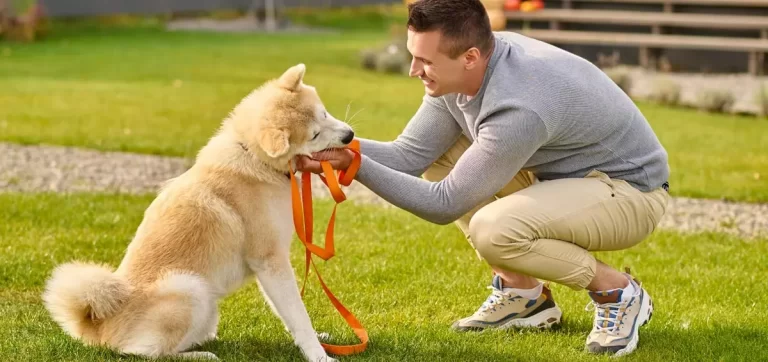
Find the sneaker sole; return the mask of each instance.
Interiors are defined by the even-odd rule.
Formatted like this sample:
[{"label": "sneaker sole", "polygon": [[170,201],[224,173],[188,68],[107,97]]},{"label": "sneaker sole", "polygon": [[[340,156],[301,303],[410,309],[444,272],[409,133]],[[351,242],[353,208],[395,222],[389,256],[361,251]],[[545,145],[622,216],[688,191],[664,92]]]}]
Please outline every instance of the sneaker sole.
[{"label": "sneaker sole", "polygon": [[560,324],[562,316],[562,312],[556,305],[555,307],[547,309],[530,317],[513,319],[497,328],[501,329],[520,328],[535,328],[544,330]]},{"label": "sneaker sole", "polygon": [[612,357],[620,357],[629,354],[635,350],[639,341],[639,328],[650,322],[653,312],[653,304],[649,295],[643,289],[643,295],[644,297],[638,317],[638,322],[634,325],[633,336],[626,347],[616,352]]}]

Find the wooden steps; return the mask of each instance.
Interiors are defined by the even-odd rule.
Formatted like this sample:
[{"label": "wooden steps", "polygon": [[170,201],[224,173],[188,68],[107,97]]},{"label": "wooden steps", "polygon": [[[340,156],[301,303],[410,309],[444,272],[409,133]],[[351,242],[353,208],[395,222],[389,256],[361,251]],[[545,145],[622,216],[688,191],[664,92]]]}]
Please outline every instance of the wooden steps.
[{"label": "wooden steps", "polygon": [[686,5],[718,6],[737,7],[768,7],[768,0],[564,0],[564,2],[580,2],[603,3],[614,3],[637,4]]},{"label": "wooden steps", "polygon": [[619,25],[670,26],[717,29],[734,29],[757,30],[768,29],[768,17],[760,16],[723,15],[677,13],[597,10],[548,9],[544,9],[534,12],[505,12],[507,18],[511,20],[536,21],[552,21],[576,23],[595,23]]},{"label": "wooden steps", "polygon": [[[562,8],[549,7],[533,12],[505,11],[506,19],[523,23],[522,30],[514,30],[536,39],[555,44],[566,44],[637,47],[639,51],[639,64],[648,67],[655,66],[665,50],[684,49],[730,52],[744,52],[748,54],[747,68],[750,73],[759,75],[764,67],[764,53],[768,52],[768,16],[756,14],[759,10],[765,15],[768,11],[768,0],[562,0]],[[647,27],[647,33],[615,31],[592,31],[587,29],[594,25],[628,26]],[[662,6],[658,11],[638,11],[636,7],[625,10],[614,10],[623,7],[614,4],[653,4]],[[734,8],[754,7],[756,15],[743,15],[727,14]],[[675,5],[694,6],[698,8],[696,12],[677,12]],[[599,3],[612,5],[610,10],[594,9]],[[548,29],[542,29],[538,26],[531,27],[532,23],[548,24]],[[731,36],[719,36],[719,32],[730,32]],[[695,31],[682,31],[674,29],[699,29]],[[581,8],[586,2],[592,4],[587,8]],[[673,34],[673,30],[683,34]]]},{"label": "wooden steps", "polygon": [[641,46],[650,47],[698,49],[720,50],[741,52],[742,51],[759,51],[768,52],[768,39],[753,39],[675,35],[597,32],[575,31],[541,30],[519,30],[521,34],[547,42],[578,44],[587,43],[601,45]]}]

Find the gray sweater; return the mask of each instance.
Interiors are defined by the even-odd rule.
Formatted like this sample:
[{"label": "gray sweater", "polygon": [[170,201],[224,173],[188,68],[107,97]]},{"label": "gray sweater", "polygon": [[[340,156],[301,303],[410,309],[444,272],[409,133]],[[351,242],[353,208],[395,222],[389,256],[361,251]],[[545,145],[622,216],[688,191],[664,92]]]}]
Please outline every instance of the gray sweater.
[{"label": "gray sweater", "polygon": [[[530,170],[541,180],[582,177],[595,168],[613,178],[622,179],[641,191],[649,191],[659,187],[669,178],[667,154],[648,123],[631,99],[596,66],[582,58],[545,43],[515,33],[499,32],[496,36],[495,47],[481,87],[477,95],[471,99],[455,93],[436,98],[425,95],[421,105],[402,133],[392,143],[361,139],[362,163],[356,179],[388,202],[433,223],[446,224],[457,219],[484,200],[492,197],[522,169]],[[464,134],[472,143],[446,178],[438,182],[425,181],[419,176]]]}]

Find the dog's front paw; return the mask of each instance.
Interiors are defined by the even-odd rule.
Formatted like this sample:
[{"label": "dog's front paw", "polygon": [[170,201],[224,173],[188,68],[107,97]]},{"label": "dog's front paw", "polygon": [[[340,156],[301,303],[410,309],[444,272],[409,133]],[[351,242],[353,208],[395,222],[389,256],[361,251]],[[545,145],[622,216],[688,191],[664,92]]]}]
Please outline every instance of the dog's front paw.
[{"label": "dog's front paw", "polygon": [[210,352],[198,351],[188,352],[180,353],[176,356],[186,360],[189,359],[202,360],[206,360],[219,361],[219,358],[214,354]]},{"label": "dog's front paw", "polygon": [[210,352],[200,352],[200,353],[197,357],[202,359],[206,359],[211,360],[218,361],[219,359],[216,355]]},{"label": "dog's front paw", "polygon": [[329,356],[323,356],[315,360],[315,362],[338,362],[338,360],[333,358]]}]

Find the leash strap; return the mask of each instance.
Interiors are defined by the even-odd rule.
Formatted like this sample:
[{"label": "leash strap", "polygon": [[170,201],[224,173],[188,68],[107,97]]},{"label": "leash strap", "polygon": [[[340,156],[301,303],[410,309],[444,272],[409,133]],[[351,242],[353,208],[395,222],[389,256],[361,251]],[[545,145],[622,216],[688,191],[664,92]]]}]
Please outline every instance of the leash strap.
[{"label": "leash strap", "polygon": [[301,194],[292,167],[290,171],[292,199],[293,219],[296,232],[299,238],[306,248],[305,257],[305,272],[301,295],[303,299],[310,266],[314,269],[323,290],[334,306],[354,332],[361,342],[354,345],[336,345],[321,343],[326,352],[337,355],[349,355],[359,353],[366,349],[369,339],[367,332],[357,319],[333,294],[323,280],[319,273],[312,257],[313,254],[327,261],[335,255],[334,238],[334,231],[337,208],[338,204],[346,200],[346,196],[339,185],[349,186],[353,180],[361,164],[361,157],[358,140],[353,140],[348,147],[356,154],[347,170],[341,171],[336,176],[332,167],[328,161],[320,161],[325,176],[319,175],[324,184],[328,187],[335,203],[326,232],[325,249],[313,243],[313,216],[311,182],[311,173],[307,172],[302,174]]}]

